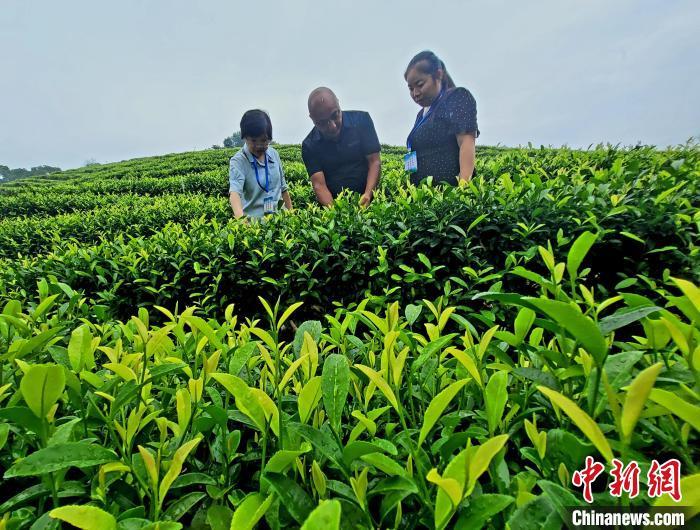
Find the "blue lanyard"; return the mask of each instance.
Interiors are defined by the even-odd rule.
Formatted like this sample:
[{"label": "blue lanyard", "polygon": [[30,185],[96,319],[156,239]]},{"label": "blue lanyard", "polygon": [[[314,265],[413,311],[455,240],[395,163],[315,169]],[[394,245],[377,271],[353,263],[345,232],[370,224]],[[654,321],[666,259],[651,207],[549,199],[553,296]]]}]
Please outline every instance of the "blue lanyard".
[{"label": "blue lanyard", "polygon": [[253,155],[253,160],[251,163],[255,172],[256,179],[258,186],[262,188],[267,193],[269,193],[269,177],[268,162],[267,153],[265,153],[265,184],[264,189],[260,182],[258,170],[258,164]]},{"label": "blue lanyard", "polygon": [[440,92],[437,97],[433,102],[426,115],[424,111],[419,119],[418,117],[414,126],[409,134],[407,138],[407,147],[410,153],[412,144],[411,141],[411,137],[423,124],[433,112],[437,105],[437,104],[443,95],[445,91],[443,88]]}]

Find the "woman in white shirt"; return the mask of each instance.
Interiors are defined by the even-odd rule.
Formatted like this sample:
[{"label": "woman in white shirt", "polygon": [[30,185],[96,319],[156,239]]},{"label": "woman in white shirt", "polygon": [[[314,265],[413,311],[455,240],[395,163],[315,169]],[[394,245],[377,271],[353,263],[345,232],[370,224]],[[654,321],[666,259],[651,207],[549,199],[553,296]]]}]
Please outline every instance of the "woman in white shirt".
[{"label": "woman in white shirt", "polygon": [[234,217],[238,218],[245,217],[258,219],[277,212],[280,200],[282,200],[285,208],[292,210],[292,204],[279,155],[275,149],[269,145],[272,139],[272,125],[269,115],[260,109],[246,111],[240,122],[241,136],[246,144],[230,159],[229,178],[229,198]]}]

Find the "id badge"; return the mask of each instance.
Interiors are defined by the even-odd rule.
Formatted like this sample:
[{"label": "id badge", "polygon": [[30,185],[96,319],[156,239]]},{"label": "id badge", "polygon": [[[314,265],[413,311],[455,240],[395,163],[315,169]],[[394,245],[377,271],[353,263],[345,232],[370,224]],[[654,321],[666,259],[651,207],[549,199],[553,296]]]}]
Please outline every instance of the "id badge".
[{"label": "id badge", "polygon": [[274,213],[275,209],[275,207],[274,209],[275,203],[274,199],[272,195],[266,195],[264,198],[264,214],[269,214]]},{"label": "id badge", "polygon": [[406,171],[413,173],[417,172],[417,156],[415,151],[411,151],[403,156],[404,163],[404,167]]}]

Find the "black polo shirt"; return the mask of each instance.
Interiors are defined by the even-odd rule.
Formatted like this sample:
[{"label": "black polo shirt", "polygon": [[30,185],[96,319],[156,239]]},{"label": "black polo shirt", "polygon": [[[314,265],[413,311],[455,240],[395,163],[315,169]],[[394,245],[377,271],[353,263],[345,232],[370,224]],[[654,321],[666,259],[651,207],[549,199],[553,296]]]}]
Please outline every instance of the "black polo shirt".
[{"label": "black polo shirt", "polygon": [[325,177],[326,185],[334,198],[344,189],[349,189],[360,194],[364,193],[367,181],[368,165],[367,156],[373,153],[380,152],[380,144],[370,115],[363,111],[342,111],[342,126],[340,134],[336,141],[325,139],[315,126],[302,143],[302,157],[309,176],[322,171]]},{"label": "black polo shirt", "polygon": [[[446,91],[435,105],[425,122],[409,136],[412,150],[416,151],[417,159],[417,171],[411,174],[411,181],[415,184],[428,176],[432,176],[434,182],[447,182],[456,185],[456,178],[459,174],[459,145],[456,139],[456,134],[469,133],[478,138],[479,134],[477,123],[476,103],[472,94],[466,88],[458,87]],[[422,118],[423,109],[417,114],[416,123]]]}]

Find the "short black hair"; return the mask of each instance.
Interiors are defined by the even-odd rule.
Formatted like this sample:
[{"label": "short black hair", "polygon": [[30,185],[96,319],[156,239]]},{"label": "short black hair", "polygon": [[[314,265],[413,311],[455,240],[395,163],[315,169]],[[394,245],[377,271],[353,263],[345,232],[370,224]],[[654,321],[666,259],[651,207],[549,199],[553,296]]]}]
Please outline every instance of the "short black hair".
[{"label": "short black hair", "polygon": [[257,109],[245,111],[240,123],[241,138],[255,138],[267,134],[268,139],[272,141],[272,125],[269,115],[264,111]]}]

